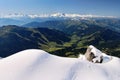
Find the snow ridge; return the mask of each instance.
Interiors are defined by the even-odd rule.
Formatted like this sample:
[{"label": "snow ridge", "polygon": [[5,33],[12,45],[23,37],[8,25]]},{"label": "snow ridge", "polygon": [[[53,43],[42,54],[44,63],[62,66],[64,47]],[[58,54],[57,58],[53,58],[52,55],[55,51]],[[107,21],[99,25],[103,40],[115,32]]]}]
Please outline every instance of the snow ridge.
[{"label": "snow ridge", "polygon": [[[107,62],[103,63],[94,63],[87,60],[84,55],[78,58],[68,58],[55,56],[48,53],[42,50],[30,49],[29,50],[25,50],[17,53],[11,56],[4,58],[0,59],[0,80],[120,80],[120,68],[119,70],[120,63],[120,59],[116,57],[105,55],[106,54],[102,53],[104,58],[105,59],[109,59]],[[94,51],[99,52],[99,50],[93,46],[88,46],[91,47],[95,50],[93,50],[94,54],[96,52]],[[112,57],[112,59],[110,58]]]}]

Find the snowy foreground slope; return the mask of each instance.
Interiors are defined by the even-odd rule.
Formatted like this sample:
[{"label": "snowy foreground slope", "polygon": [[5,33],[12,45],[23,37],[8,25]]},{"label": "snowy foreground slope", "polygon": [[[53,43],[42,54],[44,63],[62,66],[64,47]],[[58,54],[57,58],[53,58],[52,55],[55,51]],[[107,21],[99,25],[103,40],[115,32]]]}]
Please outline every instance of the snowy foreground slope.
[{"label": "snowy foreground slope", "polygon": [[[67,58],[55,56],[47,53],[47,52],[41,50],[29,49],[31,50],[26,50],[15,54],[6,58],[4,58],[0,59],[0,80],[120,80],[120,59],[115,57],[108,56],[104,54],[104,59],[109,59],[108,61],[100,64],[101,63],[94,63],[90,62],[85,59],[84,55],[79,58]],[[94,51],[96,51],[95,49]]]}]

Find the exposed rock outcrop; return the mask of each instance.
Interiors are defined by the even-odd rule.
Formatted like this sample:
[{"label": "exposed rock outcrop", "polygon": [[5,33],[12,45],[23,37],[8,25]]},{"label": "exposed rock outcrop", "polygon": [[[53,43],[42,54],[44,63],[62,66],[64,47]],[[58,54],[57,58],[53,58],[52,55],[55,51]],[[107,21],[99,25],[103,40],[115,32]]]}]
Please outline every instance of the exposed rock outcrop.
[{"label": "exposed rock outcrop", "polygon": [[102,52],[93,46],[91,44],[87,49],[86,53],[85,54],[86,59],[91,62],[98,63],[102,63],[103,59]]}]

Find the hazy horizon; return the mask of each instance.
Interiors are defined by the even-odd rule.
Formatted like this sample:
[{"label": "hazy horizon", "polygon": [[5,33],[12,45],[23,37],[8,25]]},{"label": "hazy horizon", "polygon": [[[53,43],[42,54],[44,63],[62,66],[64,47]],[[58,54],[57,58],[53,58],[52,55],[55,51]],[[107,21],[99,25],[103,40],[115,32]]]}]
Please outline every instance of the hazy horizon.
[{"label": "hazy horizon", "polygon": [[0,0],[0,14],[8,14],[15,13],[32,14],[49,14],[58,12],[63,13],[68,13],[85,14],[100,15],[105,16],[113,16],[120,17],[120,9],[119,11],[120,4],[119,6],[120,1],[118,0]]}]

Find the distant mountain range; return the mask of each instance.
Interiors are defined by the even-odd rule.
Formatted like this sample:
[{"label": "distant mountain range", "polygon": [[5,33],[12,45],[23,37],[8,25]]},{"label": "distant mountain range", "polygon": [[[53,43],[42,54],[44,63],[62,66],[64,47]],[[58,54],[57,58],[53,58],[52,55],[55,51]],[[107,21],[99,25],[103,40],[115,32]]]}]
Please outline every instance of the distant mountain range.
[{"label": "distant mountain range", "polygon": [[61,17],[72,18],[76,18],[74,17],[79,18],[84,18],[82,19],[87,18],[117,18],[114,16],[102,16],[98,15],[84,14],[75,14],[65,13],[61,13],[57,12],[59,13],[47,14],[21,14],[17,13],[11,14],[5,14],[7,15],[4,14],[0,16],[2,18],[20,18],[24,17],[35,18],[41,18],[54,17]]},{"label": "distant mountain range", "polygon": [[14,13],[16,14],[5,14],[7,15],[3,14],[5,15],[0,15],[0,26],[7,25],[14,25],[12,24],[17,25],[19,25],[20,26],[27,23],[35,21],[40,22],[51,20],[82,20],[80,19],[85,20],[93,19],[102,18],[117,18],[113,16],[104,16],[92,15],[88,15],[74,14],[59,13],[47,14],[26,14],[28,15],[24,14],[20,14]]},{"label": "distant mountain range", "polygon": [[43,27],[57,29],[63,31],[65,31],[67,28],[67,34],[70,30],[70,34],[73,29],[74,26],[74,29],[78,30],[78,32],[80,28],[80,31],[82,27],[83,29],[87,27],[92,27],[90,26],[94,27],[94,26],[98,27],[96,26],[106,28],[119,32],[120,32],[120,19],[110,19],[106,18],[104,19],[96,19],[92,20],[94,19],[86,20],[53,20],[41,22],[37,22],[35,21],[22,25],[24,27]]}]

